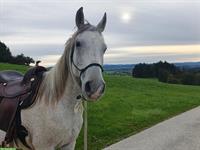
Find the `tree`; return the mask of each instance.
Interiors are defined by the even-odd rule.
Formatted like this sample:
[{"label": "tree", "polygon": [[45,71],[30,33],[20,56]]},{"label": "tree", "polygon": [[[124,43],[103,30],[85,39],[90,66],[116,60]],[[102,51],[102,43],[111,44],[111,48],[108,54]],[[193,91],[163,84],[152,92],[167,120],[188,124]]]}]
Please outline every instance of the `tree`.
[{"label": "tree", "polygon": [[34,58],[31,58],[27,56],[26,58],[25,56],[25,65],[29,66],[31,64],[29,63],[33,63],[36,62],[32,59]]},{"label": "tree", "polygon": [[143,78],[150,78],[154,77],[154,71],[152,66],[147,64],[138,64],[137,66],[136,64],[132,71],[132,76]]},{"label": "tree", "polygon": [[12,58],[12,55],[9,48],[2,42],[0,40],[0,62],[10,62]]},{"label": "tree", "polygon": [[170,64],[165,61],[165,62],[160,61],[160,62],[152,64],[147,64],[143,63],[143,64],[136,64],[132,71],[132,75],[135,77],[144,78],[159,78],[157,79],[161,82],[173,83],[178,84],[199,85],[200,85],[200,68],[192,69],[181,69],[177,67],[173,64]]},{"label": "tree", "polygon": [[26,56],[23,55],[25,54],[21,54],[16,56],[12,56],[12,53],[11,53],[9,48],[4,43],[0,41],[0,62],[4,62],[17,64],[24,65],[30,65],[30,63],[34,63],[34,62],[33,58]]},{"label": "tree", "polygon": [[142,63],[144,64],[139,64],[135,65],[135,66],[132,71],[132,75],[136,77],[147,78],[159,78],[160,74],[163,77],[164,74],[163,73],[162,75],[163,71],[169,72],[167,73],[173,74],[177,72],[179,72],[179,70],[174,64],[170,64],[165,61],[165,62],[160,61],[160,62],[152,64],[148,64]]},{"label": "tree", "polygon": [[184,74],[183,72],[182,81],[181,79],[182,84],[191,85],[193,85],[195,81],[195,74],[189,72],[185,72]]},{"label": "tree", "polygon": [[167,82],[168,80],[168,78],[170,74],[167,70],[163,69],[160,69],[158,75],[158,80],[161,82]]},{"label": "tree", "polygon": [[196,85],[200,85],[200,73],[196,73],[195,77],[194,81],[195,79],[194,84]]}]

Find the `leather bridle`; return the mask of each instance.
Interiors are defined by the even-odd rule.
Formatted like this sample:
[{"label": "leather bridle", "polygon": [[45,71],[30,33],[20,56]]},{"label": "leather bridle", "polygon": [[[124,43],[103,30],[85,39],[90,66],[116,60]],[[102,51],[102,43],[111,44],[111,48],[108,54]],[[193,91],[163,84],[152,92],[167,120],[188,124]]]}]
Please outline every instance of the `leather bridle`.
[{"label": "leather bridle", "polygon": [[73,44],[70,58],[72,60],[70,60],[72,65],[80,72],[79,78],[80,82],[80,85],[82,85],[81,81],[81,77],[84,72],[91,67],[95,66],[100,68],[102,72],[104,71],[103,67],[101,67],[103,66],[98,63],[92,63],[81,69],[74,63],[73,57],[75,46],[75,44]]}]

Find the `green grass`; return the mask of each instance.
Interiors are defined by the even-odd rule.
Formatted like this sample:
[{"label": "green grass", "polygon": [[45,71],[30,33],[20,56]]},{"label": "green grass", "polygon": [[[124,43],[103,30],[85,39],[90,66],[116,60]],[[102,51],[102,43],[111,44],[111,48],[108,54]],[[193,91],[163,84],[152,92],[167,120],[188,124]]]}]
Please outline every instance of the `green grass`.
[{"label": "green grass", "polygon": [[[89,103],[88,114],[88,121],[89,125],[88,130],[88,136],[89,144],[88,146],[90,150],[99,150],[105,147],[122,139],[154,125],[173,116],[181,113],[197,106],[200,105],[200,87],[196,86],[177,85],[161,83],[156,80],[146,79],[137,79],[127,76],[118,76],[106,75],[105,78],[107,85],[106,93],[102,100],[96,103]],[[76,149],[79,150],[83,149],[83,134],[81,133],[77,142]]]},{"label": "green grass", "polygon": [[25,73],[29,67],[28,66],[20,65],[12,64],[4,63],[0,63],[0,71],[3,70],[15,70],[20,72]]},{"label": "green grass", "polygon": [[[136,79],[129,76],[123,76],[105,75],[106,85],[107,85],[106,92],[105,96],[98,102],[94,103],[88,103],[88,150],[99,150],[124,138],[134,134],[149,127],[178,114],[200,105],[200,86],[195,86],[177,85],[161,83],[156,80],[150,79]],[[0,70],[5,69],[13,69],[24,72],[28,68],[23,66],[18,66],[6,64],[0,64]],[[81,132],[76,145],[76,150],[83,150],[83,133]]]}]

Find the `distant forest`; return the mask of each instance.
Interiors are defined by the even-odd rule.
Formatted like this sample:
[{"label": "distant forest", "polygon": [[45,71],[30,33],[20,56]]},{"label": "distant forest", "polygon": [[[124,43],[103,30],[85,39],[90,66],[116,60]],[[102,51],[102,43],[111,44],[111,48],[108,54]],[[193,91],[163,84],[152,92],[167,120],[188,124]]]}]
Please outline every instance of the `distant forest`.
[{"label": "distant forest", "polygon": [[16,64],[25,65],[29,66],[31,64],[29,63],[34,63],[35,61],[34,62],[33,58],[26,56],[23,55],[25,54],[21,54],[14,56],[13,56],[9,48],[4,43],[0,41],[0,62],[9,63]]},{"label": "distant forest", "polygon": [[133,77],[142,78],[158,78],[158,80],[162,82],[178,84],[193,85],[200,85],[200,70],[198,69],[186,69],[178,67],[177,67],[173,64],[167,63],[169,62],[163,62],[161,61],[157,63],[149,64],[142,63],[135,65],[135,66],[132,71],[132,75]]}]

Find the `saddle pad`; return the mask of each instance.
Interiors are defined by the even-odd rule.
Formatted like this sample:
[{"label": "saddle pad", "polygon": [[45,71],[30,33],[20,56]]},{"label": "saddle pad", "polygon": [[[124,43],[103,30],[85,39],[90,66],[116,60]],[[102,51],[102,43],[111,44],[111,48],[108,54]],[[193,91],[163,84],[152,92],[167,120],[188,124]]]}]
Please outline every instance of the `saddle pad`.
[{"label": "saddle pad", "polygon": [[14,80],[16,81],[11,81],[5,84],[7,85],[4,85],[4,83],[1,83],[0,86],[0,97],[4,97],[11,98],[18,97],[16,96],[22,95],[30,91],[31,87],[31,82],[30,82],[26,84],[22,84],[22,80]]}]

